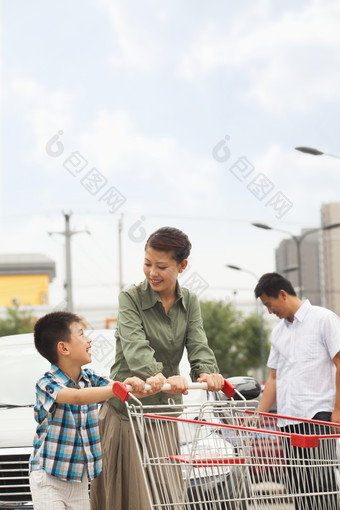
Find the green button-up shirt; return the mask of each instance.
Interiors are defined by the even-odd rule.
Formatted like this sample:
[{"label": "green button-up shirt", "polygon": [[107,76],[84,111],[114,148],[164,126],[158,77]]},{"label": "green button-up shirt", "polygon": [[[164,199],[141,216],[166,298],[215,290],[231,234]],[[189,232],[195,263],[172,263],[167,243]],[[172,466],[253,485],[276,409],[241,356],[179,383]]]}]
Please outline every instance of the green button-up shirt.
[{"label": "green button-up shirt", "polygon": [[[158,293],[152,290],[148,282],[145,280],[137,286],[133,285],[121,292],[119,296],[119,310],[116,334],[116,353],[115,362],[111,369],[110,379],[122,381],[131,376],[137,376],[144,380],[160,372],[166,377],[179,374],[179,364],[186,347],[191,369],[191,377],[193,381],[197,380],[200,373],[215,373],[219,371],[214,354],[209,347],[203,325],[197,296],[186,288],[181,288],[178,283],[176,291],[178,297],[167,316]],[[167,404],[169,395],[161,392],[143,399],[143,404],[147,405],[151,404],[162,405]],[[125,406],[115,397],[108,402],[125,414]],[[177,404],[182,401],[182,395],[170,395]]]}]

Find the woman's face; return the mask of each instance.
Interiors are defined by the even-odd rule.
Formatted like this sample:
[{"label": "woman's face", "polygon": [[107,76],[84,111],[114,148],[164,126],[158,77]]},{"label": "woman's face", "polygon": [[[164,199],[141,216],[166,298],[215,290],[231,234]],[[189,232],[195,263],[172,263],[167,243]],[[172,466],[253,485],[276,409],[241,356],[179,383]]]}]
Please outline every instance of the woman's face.
[{"label": "woman's face", "polygon": [[145,256],[143,268],[145,276],[153,290],[159,293],[167,294],[175,291],[177,278],[179,273],[183,272],[183,271],[187,265],[187,260],[183,260],[180,264],[173,258],[171,252],[154,250],[153,248],[147,247],[145,251]]}]

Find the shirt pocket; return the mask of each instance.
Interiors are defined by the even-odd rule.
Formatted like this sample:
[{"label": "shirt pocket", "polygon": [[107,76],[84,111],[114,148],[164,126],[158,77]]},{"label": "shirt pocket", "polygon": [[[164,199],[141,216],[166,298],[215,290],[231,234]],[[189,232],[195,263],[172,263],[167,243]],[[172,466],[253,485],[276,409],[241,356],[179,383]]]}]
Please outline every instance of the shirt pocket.
[{"label": "shirt pocket", "polygon": [[322,356],[322,347],[320,343],[319,335],[313,333],[308,335],[297,335],[294,345],[293,355],[294,361],[304,361],[317,359]]}]

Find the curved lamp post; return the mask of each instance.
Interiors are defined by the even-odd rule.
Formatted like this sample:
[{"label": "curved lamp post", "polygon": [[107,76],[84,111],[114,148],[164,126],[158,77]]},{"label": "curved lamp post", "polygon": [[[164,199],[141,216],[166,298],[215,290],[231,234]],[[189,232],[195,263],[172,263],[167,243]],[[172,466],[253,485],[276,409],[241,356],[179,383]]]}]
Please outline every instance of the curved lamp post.
[{"label": "curved lamp post", "polygon": [[297,251],[297,266],[298,276],[299,298],[302,299],[303,295],[302,279],[301,262],[301,243],[307,236],[319,231],[328,230],[335,228],[340,227],[340,222],[317,228],[309,230],[305,232],[299,236],[293,234],[285,230],[279,229],[260,223],[251,223],[255,227],[267,230],[272,230],[284,233],[290,236],[294,241],[296,245]]},{"label": "curved lamp post", "polygon": [[[263,306],[261,303],[260,314],[259,313],[260,321],[260,348],[261,358],[262,378],[262,382],[265,382],[266,378],[265,369],[265,361],[266,363],[265,356],[265,344],[264,327],[263,310]],[[234,265],[226,264],[226,267],[235,270],[245,272],[251,275],[258,281],[259,279],[258,275],[250,270],[244,269],[238,266]]]},{"label": "curved lamp post", "polygon": [[324,155],[340,159],[340,156],[328,153],[323,152],[317,149],[309,147],[305,147],[301,146],[303,147],[295,147],[295,150],[312,155],[318,156],[323,155]]}]

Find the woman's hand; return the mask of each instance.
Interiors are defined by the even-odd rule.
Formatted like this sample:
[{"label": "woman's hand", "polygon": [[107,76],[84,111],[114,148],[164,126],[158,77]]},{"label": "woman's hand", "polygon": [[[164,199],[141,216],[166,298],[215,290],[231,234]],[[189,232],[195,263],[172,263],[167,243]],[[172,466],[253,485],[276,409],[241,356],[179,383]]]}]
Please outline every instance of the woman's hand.
[{"label": "woman's hand", "polygon": [[224,379],[222,375],[220,374],[213,374],[201,373],[196,381],[201,382],[206,382],[208,385],[208,391],[219,391],[223,388],[224,384]]},{"label": "woman's hand", "polygon": [[159,373],[154,376],[147,378],[145,382],[148,384],[150,384],[151,388],[148,393],[151,394],[158,393],[161,389],[162,387],[167,381],[165,377],[162,373]]},{"label": "woman's hand", "polygon": [[164,392],[165,393],[178,394],[182,394],[187,395],[188,393],[188,384],[187,380],[183,377],[178,375],[174,376],[172,376],[168,378],[166,382],[170,384],[172,389]]}]

